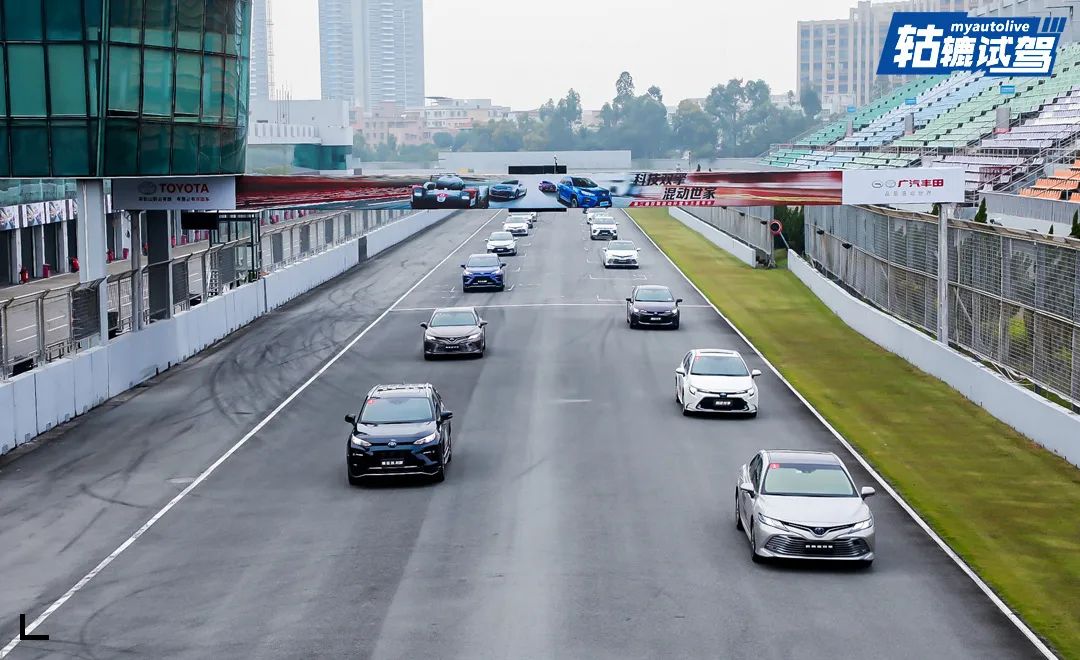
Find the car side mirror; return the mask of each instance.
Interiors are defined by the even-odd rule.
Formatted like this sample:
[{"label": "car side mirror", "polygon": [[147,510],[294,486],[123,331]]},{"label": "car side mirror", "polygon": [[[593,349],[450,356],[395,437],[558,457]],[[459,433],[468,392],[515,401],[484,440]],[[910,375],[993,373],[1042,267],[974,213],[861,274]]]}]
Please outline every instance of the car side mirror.
[{"label": "car side mirror", "polygon": [[681,375],[685,375],[685,371],[684,367],[680,366],[675,370],[675,374]]},{"label": "car side mirror", "polygon": [[636,248],[636,251],[639,252],[641,251],[641,248]]},{"label": "car side mirror", "polygon": [[460,264],[460,267],[464,269],[465,267],[466,269],[466,264]]},{"label": "car side mirror", "polygon": [[479,327],[484,327],[489,323],[485,320],[480,320],[478,324]]},{"label": "car side mirror", "polygon": [[418,325],[423,328],[426,329],[429,327],[427,322],[422,322]]},{"label": "car side mirror", "polygon": [[675,301],[676,304],[679,304],[683,302],[683,299],[679,298],[678,297]]},{"label": "car side mirror", "polygon": [[507,265],[506,263],[502,262],[500,262],[500,267],[501,267],[505,268]]},{"label": "car side mirror", "polygon": [[761,376],[761,371],[757,369],[755,369],[751,371],[751,376],[754,378]]},{"label": "car side mirror", "polygon": [[355,416],[350,414],[351,415],[345,415],[344,419],[348,423],[354,426],[356,425],[356,418]]},{"label": "car side mirror", "polygon": [[630,297],[625,298],[626,302],[633,302],[632,298]]},{"label": "car side mirror", "polygon": [[872,496],[876,494],[876,490],[873,487],[865,486],[860,489],[860,496],[864,499]]},{"label": "car side mirror", "polygon": [[741,492],[745,493],[751,497],[755,497],[756,493],[754,486],[749,482],[741,482],[738,487]]},{"label": "car side mirror", "polygon": [[443,411],[440,416],[440,421],[446,421],[452,419],[453,415],[453,411]]}]

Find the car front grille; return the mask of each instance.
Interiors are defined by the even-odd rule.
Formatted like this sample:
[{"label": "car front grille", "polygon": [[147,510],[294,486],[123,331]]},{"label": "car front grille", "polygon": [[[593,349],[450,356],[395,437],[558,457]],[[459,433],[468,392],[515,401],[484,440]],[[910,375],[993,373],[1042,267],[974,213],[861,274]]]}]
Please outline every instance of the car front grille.
[{"label": "car front grille", "polygon": [[[698,407],[703,410],[730,411],[747,411],[747,402],[743,399],[739,398],[717,397],[712,397],[708,396],[701,399]],[[730,402],[725,404],[721,402]]]},{"label": "car front grille", "polygon": [[855,558],[869,553],[869,545],[861,538],[824,541],[809,540],[791,536],[773,536],[765,545],[765,549],[777,554],[794,557],[818,557]]},{"label": "car front grille", "polygon": [[454,345],[462,343],[466,341],[468,337],[446,338],[439,337],[434,339],[437,341],[435,342],[447,345]]}]

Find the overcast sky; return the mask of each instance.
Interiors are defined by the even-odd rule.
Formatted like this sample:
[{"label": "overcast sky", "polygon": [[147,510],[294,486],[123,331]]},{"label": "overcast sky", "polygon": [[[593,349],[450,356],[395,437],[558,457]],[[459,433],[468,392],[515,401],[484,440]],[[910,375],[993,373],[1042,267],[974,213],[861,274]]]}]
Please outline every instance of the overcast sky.
[{"label": "overcast sky", "polygon": [[[684,98],[704,97],[714,85],[734,77],[765,80],[776,94],[795,88],[796,22],[801,19],[843,18],[856,0],[687,0],[662,2],[641,0],[425,0],[426,95],[491,99],[515,109],[532,109],[574,87],[582,96],[584,108],[595,110],[614,95],[614,82],[624,69],[633,75],[639,94],[653,84],[659,85],[669,106]],[[318,0],[272,0],[275,26],[274,40],[277,82],[290,85],[293,98],[319,98]]]}]

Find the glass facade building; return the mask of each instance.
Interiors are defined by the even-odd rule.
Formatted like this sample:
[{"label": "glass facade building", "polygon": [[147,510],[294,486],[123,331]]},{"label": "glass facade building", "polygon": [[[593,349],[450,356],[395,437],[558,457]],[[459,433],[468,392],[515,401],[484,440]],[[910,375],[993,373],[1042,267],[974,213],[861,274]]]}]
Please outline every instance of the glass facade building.
[{"label": "glass facade building", "polygon": [[51,178],[238,174],[244,171],[248,116],[251,0],[0,0],[0,178]]}]

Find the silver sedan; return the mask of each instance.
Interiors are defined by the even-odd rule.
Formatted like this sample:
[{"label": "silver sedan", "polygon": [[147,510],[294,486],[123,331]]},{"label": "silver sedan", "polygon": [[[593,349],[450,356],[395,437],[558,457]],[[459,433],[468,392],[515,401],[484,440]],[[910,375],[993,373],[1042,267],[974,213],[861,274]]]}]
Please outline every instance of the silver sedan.
[{"label": "silver sedan", "polygon": [[815,559],[856,562],[868,567],[874,559],[875,545],[874,517],[864,500],[876,492],[872,487],[857,488],[842,461],[831,452],[785,451],[766,450],[758,453],[740,469],[735,491],[736,526],[748,536],[753,561],[758,562],[765,558]]}]

